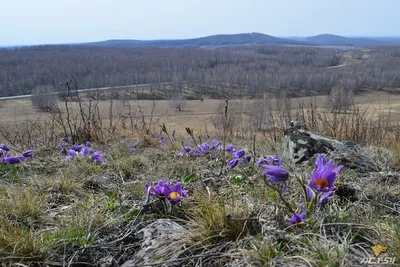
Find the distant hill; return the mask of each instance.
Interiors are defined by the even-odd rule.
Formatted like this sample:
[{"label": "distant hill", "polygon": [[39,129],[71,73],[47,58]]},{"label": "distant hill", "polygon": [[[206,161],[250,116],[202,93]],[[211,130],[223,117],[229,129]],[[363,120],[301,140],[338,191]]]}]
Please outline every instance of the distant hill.
[{"label": "distant hill", "polygon": [[322,34],[305,38],[304,40],[312,44],[321,45],[331,45],[342,46],[363,47],[374,47],[383,46],[400,45],[400,38],[375,38],[345,37],[337,35],[329,34]]},{"label": "distant hill", "polygon": [[103,46],[133,47],[145,46],[152,47],[191,47],[212,46],[235,45],[258,44],[262,44],[266,45],[270,44],[293,45],[302,45],[306,44],[305,42],[291,39],[280,38],[258,33],[242,33],[240,34],[222,34],[190,39],[172,40],[150,40],[146,41],[138,40],[111,40],[96,42],[86,43],[86,45]]}]

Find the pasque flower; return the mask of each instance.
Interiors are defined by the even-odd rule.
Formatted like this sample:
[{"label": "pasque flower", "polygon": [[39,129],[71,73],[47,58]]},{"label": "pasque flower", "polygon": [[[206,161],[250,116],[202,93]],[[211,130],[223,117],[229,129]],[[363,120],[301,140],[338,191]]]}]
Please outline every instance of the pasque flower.
[{"label": "pasque flower", "polygon": [[337,187],[333,186],[337,175],[341,170],[344,167],[341,165],[334,169],[334,162],[331,160],[326,163],[325,155],[319,155],[315,162],[315,169],[312,174],[311,178],[308,185],[319,192],[328,192],[332,191]]},{"label": "pasque flower", "polygon": [[292,225],[296,225],[304,221],[306,217],[306,214],[304,213],[299,214],[295,213],[294,213],[291,218],[290,222]]},{"label": "pasque flower", "polygon": [[35,153],[31,150],[27,150],[29,151],[25,151],[22,155],[24,158],[28,158],[33,156],[34,154]]},{"label": "pasque flower", "polygon": [[[188,192],[187,190],[182,190],[182,184],[178,182],[171,187],[170,186],[170,182],[168,181],[159,181],[157,185],[153,187],[150,193],[152,196],[160,198],[164,198],[168,199],[171,203],[177,203],[183,199],[183,197],[186,197]],[[150,185],[146,184],[146,193]]]},{"label": "pasque flower", "polygon": [[0,149],[7,152],[11,149],[5,144],[0,144]]},{"label": "pasque flower", "polygon": [[269,177],[268,181],[272,183],[284,182],[283,186],[282,191],[285,191],[287,187],[287,183],[286,183],[289,177],[289,173],[284,169],[278,166],[270,165],[263,165],[266,171],[265,170],[264,175]]},{"label": "pasque flower", "polygon": [[98,152],[95,152],[90,156],[92,160],[94,160],[97,165],[99,165],[103,163],[104,162],[103,157],[103,153],[100,151],[96,151]]}]

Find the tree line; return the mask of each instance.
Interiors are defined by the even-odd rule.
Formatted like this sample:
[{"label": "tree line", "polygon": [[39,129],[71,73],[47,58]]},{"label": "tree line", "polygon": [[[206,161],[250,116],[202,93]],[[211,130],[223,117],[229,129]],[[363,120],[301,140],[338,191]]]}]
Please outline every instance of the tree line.
[{"label": "tree line", "polygon": [[53,45],[7,49],[0,49],[0,96],[8,96],[30,94],[39,86],[53,85],[57,90],[62,90],[61,82],[73,78],[78,80],[79,89],[127,85],[173,82],[178,83],[182,82],[201,85],[201,94],[206,95],[217,95],[228,97],[233,88],[238,95],[259,96],[266,92],[278,92],[283,89],[294,95],[298,94],[303,95],[328,92],[336,87],[345,88],[354,92],[365,89],[380,89],[387,86],[392,87],[400,87],[400,48],[392,47],[380,48],[367,52],[368,58],[362,59],[362,52],[354,53],[353,58],[360,61],[341,67],[329,68],[343,64],[343,52],[334,49],[311,47],[283,46],[270,46],[260,45],[212,48],[137,48],[115,47],[96,47],[73,45]]}]

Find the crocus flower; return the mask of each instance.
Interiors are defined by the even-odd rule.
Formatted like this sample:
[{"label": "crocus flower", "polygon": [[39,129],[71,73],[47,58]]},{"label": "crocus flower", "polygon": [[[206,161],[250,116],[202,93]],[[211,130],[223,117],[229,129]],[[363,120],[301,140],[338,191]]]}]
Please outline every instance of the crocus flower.
[{"label": "crocus flower", "polygon": [[268,165],[263,165],[263,166],[266,170],[264,173],[265,176],[268,176],[271,177],[267,180],[272,183],[284,182],[283,186],[282,191],[285,191],[287,187],[286,181],[287,181],[289,177],[289,173],[284,169],[278,166]]},{"label": "crocus flower", "polygon": [[87,156],[89,154],[90,150],[90,148],[88,147],[84,147],[79,153],[80,156]]},{"label": "crocus flower", "polygon": [[317,158],[315,163],[316,167],[309,182],[309,186],[314,189],[320,192],[327,192],[332,191],[337,187],[333,186],[337,175],[341,170],[344,167],[341,165],[334,169],[334,163],[331,159],[329,162],[325,163],[325,155],[319,155]]},{"label": "crocus flower", "polygon": [[230,145],[227,145],[225,149],[226,149],[226,151],[230,152],[230,153],[234,151],[234,146],[232,144],[228,144]]},{"label": "crocus flower", "polygon": [[9,151],[10,150],[8,146],[5,144],[0,144],[0,149],[4,151]]},{"label": "crocus flower", "polygon": [[236,157],[235,159],[232,160],[227,163],[227,165],[229,169],[233,169],[234,168],[238,165],[239,161]]},{"label": "crocus flower", "polygon": [[87,141],[85,145],[85,147],[89,148],[93,147],[92,146],[91,142]]},{"label": "crocus flower", "polygon": [[211,148],[213,149],[219,147],[221,143],[219,142],[221,141],[216,140],[212,140],[211,144]]},{"label": "crocus flower", "polygon": [[67,151],[68,156],[67,154],[66,160],[69,161],[75,158],[75,156],[79,153],[75,151],[76,150],[70,149]]},{"label": "crocus flower", "polygon": [[132,144],[132,145],[128,147],[128,152],[130,153],[134,151],[135,148],[136,150],[137,145],[136,144]]},{"label": "crocus flower", "polygon": [[198,146],[200,148],[198,149],[207,150],[209,149],[209,144],[208,143],[204,143]]},{"label": "crocus flower", "polygon": [[75,152],[80,152],[83,148],[83,146],[82,145],[78,145],[76,144],[72,146],[72,150],[77,151]]},{"label": "crocus flower", "polygon": [[96,152],[95,152],[90,156],[92,160],[94,160],[97,165],[99,165],[103,163],[103,161],[104,163],[103,156],[102,152],[98,151]]},{"label": "crocus flower", "polygon": [[11,165],[17,164],[21,162],[21,158],[12,156],[8,157],[4,157],[3,159],[3,162],[8,164]]},{"label": "crocus flower", "polygon": [[307,198],[307,202],[309,202],[315,197],[315,193],[313,189],[312,189],[308,186],[306,184],[305,189],[306,187]]},{"label": "crocus flower", "polygon": [[167,142],[167,141],[166,137],[162,136],[160,138],[160,143],[162,144]]},{"label": "crocus flower", "polygon": [[242,160],[242,161],[244,164],[248,164],[251,160],[251,156],[249,155],[245,155]]},{"label": "crocus flower", "polygon": [[243,157],[245,155],[245,151],[243,149],[238,151],[233,152],[233,156],[238,159]]},{"label": "crocus flower", "polygon": [[270,155],[272,156],[267,156],[269,157],[265,160],[267,160],[269,164],[274,165],[278,165],[276,166],[282,165],[282,163],[279,157],[275,155]]},{"label": "crocus flower", "polygon": [[181,151],[183,153],[189,153],[191,151],[191,147],[189,146],[184,146]]},{"label": "crocus flower", "polygon": [[258,167],[262,166],[262,165],[270,163],[268,161],[268,160],[262,157],[258,159],[255,165]]},{"label": "crocus flower", "polygon": [[298,224],[305,220],[306,216],[305,212],[300,214],[294,213],[291,218],[290,221],[291,224],[294,225]]},{"label": "crocus flower", "polygon": [[33,156],[34,154],[35,153],[31,150],[29,150],[25,152],[21,155],[25,158],[28,158]]},{"label": "crocus flower", "polygon": [[[152,191],[150,191],[150,194],[157,197],[167,197],[169,194],[171,190],[169,186],[169,182],[167,181],[159,181],[157,185],[155,187],[154,186]],[[147,184],[146,187],[146,193],[148,189],[148,187],[151,185]]]},{"label": "crocus flower", "polygon": [[178,182],[171,188],[167,198],[172,203],[177,203],[182,200],[182,198],[187,196],[187,190],[182,190],[182,184]]},{"label": "crocus flower", "polygon": [[326,192],[322,194],[318,201],[318,205],[321,205],[324,201],[325,200],[329,200],[333,199],[333,193],[335,192],[331,191],[328,191],[330,192]]}]

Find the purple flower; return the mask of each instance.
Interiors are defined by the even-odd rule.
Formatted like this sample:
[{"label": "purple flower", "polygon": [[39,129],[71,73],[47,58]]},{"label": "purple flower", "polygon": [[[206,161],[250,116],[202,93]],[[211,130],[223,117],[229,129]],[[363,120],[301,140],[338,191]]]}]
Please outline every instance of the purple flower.
[{"label": "purple flower", "polygon": [[292,225],[296,225],[304,221],[306,217],[306,214],[304,213],[299,214],[295,213],[291,216],[290,222]]},{"label": "purple flower", "polygon": [[211,148],[213,149],[219,147],[221,143],[220,141],[216,140],[212,140],[211,144]]},{"label": "purple flower", "polygon": [[164,181],[166,182],[160,181],[159,181],[157,185],[154,188],[154,195],[158,197],[167,197],[169,194],[171,190],[169,185],[169,181]]},{"label": "purple flower", "polygon": [[329,162],[325,163],[325,155],[319,155],[316,160],[315,165],[316,165],[311,178],[309,182],[309,186],[314,189],[320,192],[327,192],[332,191],[337,187],[333,186],[337,175],[341,170],[344,167],[341,165],[334,169],[334,163],[331,159]]},{"label": "purple flower", "polygon": [[242,149],[242,150],[237,151],[233,152],[233,154],[234,158],[238,158],[236,159],[242,158],[245,154],[245,150]]},{"label": "purple flower", "polygon": [[87,141],[85,145],[86,148],[91,148],[92,146],[91,142]]},{"label": "purple flower", "polygon": [[234,151],[234,146],[232,144],[228,144],[230,145],[227,145],[225,149],[226,149],[226,151],[230,152],[230,153]]},{"label": "purple flower", "polygon": [[324,201],[325,200],[329,200],[333,199],[333,193],[335,192],[331,191],[328,191],[330,192],[326,192],[322,194],[318,201],[318,205],[321,205]]},{"label": "purple flower", "polygon": [[238,165],[239,161],[236,157],[235,159],[232,160],[227,163],[229,169],[233,169],[234,168]]},{"label": "purple flower", "polygon": [[286,180],[287,181],[289,177],[289,173],[284,169],[278,166],[268,165],[263,165],[263,166],[266,170],[264,173],[265,176],[269,176],[270,178],[267,180],[272,183],[284,182],[283,186],[282,191],[285,191],[287,188]]},{"label": "purple flower", "polygon": [[128,147],[128,152],[131,153],[135,150],[133,149],[136,149],[137,145],[135,144],[137,143],[133,144],[132,145]]},{"label": "purple flower", "polygon": [[35,153],[31,150],[29,150],[25,152],[21,155],[25,158],[28,158],[33,156],[34,154]]},{"label": "purple flower", "polygon": [[68,143],[68,141],[67,137],[63,137],[62,139],[61,137],[61,142]]},{"label": "purple flower", "polygon": [[67,151],[68,156],[67,154],[66,160],[68,161],[73,160],[78,153],[79,152],[74,151],[76,150],[70,149]]},{"label": "purple flower", "polygon": [[22,161],[20,157],[16,157],[12,156],[10,157],[5,157],[3,158],[3,162],[8,164],[11,165],[17,164],[21,162]]},{"label": "purple flower", "polygon": [[[182,185],[183,184],[179,183],[174,184],[171,189],[169,181],[164,181],[160,180],[156,186],[154,186],[150,192],[151,195],[160,198],[167,198],[170,202],[174,204],[182,200],[182,198],[187,196],[188,191],[186,190],[182,190]],[[150,185],[148,184],[147,183],[145,188],[146,194]]]},{"label": "purple flower", "polygon": [[189,146],[184,146],[181,151],[181,153],[185,154],[183,153],[189,153],[191,151],[191,147]]},{"label": "purple flower", "polygon": [[209,144],[208,143],[204,143],[198,146],[200,148],[198,149],[204,150],[208,150],[209,148]]},{"label": "purple flower", "polygon": [[245,155],[243,159],[242,160],[243,163],[246,164],[250,163],[251,159],[251,156],[249,155]]},{"label": "purple flower", "polygon": [[78,145],[76,144],[72,146],[72,150],[77,151],[75,152],[80,152],[83,148],[83,146],[82,145]]},{"label": "purple flower", "polygon": [[306,184],[305,189],[306,187],[307,198],[307,202],[309,202],[315,197],[315,193],[313,189],[312,189],[308,186]]},{"label": "purple flower", "polygon": [[268,160],[262,157],[258,159],[256,163],[256,166],[259,167],[265,164],[268,164],[269,163]]},{"label": "purple flower", "polygon": [[10,150],[8,146],[5,144],[0,144],[0,149],[4,151],[9,151]]},{"label": "purple flower", "polygon": [[167,142],[167,141],[166,137],[162,136],[160,138],[160,143],[162,144]]},{"label": "purple flower", "polygon": [[276,166],[282,165],[282,163],[279,157],[275,155],[271,155],[273,156],[267,156],[269,157],[265,160],[267,160],[269,164],[274,165],[278,165]]},{"label": "purple flower", "polygon": [[167,197],[170,202],[173,203],[177,203],[183,199],[183,197],[186,197],[188,191],[186,190],[182,190],[182,186],[179,182],[175,184],[170,190]]},{"label": "purple flower", "polygon": [[94,160],[97,165],[99,165],[103,163],[104,162],[103,157],[103,153],[100,151],[96,151],[98,152],[95,152],[90,156],[92,160]]},{"label": "purple flower", "polygon": [[200,149],[195,149],[197,150],[193,150],[192,153],[193,155],[204,156],[206,155],[204,154],[206,154],[204,150]]},{"label": "purple flower", "polygon": [[67,148],[64,146],[60,146],[60,152],[67,152]]},{"label": "purple flower", "polygon": [[87,156],[90,152],[90,148],[88,147],[84,147],[79,153],[80,156]]}]

